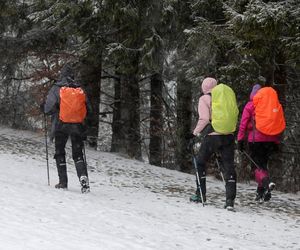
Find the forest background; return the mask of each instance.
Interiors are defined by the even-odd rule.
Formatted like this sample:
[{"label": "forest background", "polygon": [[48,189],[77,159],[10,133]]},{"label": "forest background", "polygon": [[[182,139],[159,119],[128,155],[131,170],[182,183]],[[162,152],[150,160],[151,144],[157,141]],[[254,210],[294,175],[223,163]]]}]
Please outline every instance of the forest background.
[{"label": "forest background", "polygon": [[[192,0],[188,1],[170,0],[1,0],[0,8],[0,123],[14,128],[36,130],[43,129],[43,116],[39,110],[39,106],[43,101],[48,90],[59,77],[59,71],[65,63],[71,63],[76,71],[76,79],[84,86],[91,101],[94,111],[87,124],[89,146],[98,150],[115,152],[134,159],[149,161],[150,164],[191,173],[193,168],[185,137],[195,125],[198,119],[197,108],[201,81],[208,76],[216,77],[219,82],[226,83],[236,91],[241,116],[242,110],[249,98],[251,88],[256,83],[274,87],[277,91],[285,112],[287,127],[283,135],[279,152],[272,156],[269,168],[274,182],[281,191],[296,192],[300,190],[300,145],[299,141],[300,103],[300,4],[299,0],[273,1],[251,0]],[[240,182],[252,179],[249,161],[236,151],[236,165]],[[211,167],[212,174],[218,174]]]}]

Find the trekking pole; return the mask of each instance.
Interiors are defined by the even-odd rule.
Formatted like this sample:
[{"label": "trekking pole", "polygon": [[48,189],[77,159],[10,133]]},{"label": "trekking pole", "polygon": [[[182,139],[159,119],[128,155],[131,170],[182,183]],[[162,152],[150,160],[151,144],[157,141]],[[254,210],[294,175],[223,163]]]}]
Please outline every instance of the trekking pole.
[{"label": "trekking pole", "polygon": [[48,151],[47,135],[47,118],[45,112],[44,114],[44,121],[45,137],[46,153],[47,170],[48,186],[50,186],[50,182],[49,169]]},{"label": "trekking pole", "polygon": [[261,169],[260,168],[256,162],[251,158],[249,154],[244,151],[241,151],[242,153],[246,155],[249,160],[255,165],[257,169]]},{"label": "trekking pole", "polygon": [[194,154],[194,144],[192,139],[189,144],[189,146],[191,149],[192,156],[193,162],[194,168],[195,166],[196,175],[197,187],[199,188],[201,199],[203,206],[203,207],[205,206],[204,203],[203,193],[200,185],[200,181],[197,165],[196,158]]},{"label": "trekking pole", "polygon": [[226,186],[224,177],[221,166],[219,160],[219,156],[220,155],[216,154],[216,161],[218,168],[220,172],[221,177],[224,184],[224,186]]}]

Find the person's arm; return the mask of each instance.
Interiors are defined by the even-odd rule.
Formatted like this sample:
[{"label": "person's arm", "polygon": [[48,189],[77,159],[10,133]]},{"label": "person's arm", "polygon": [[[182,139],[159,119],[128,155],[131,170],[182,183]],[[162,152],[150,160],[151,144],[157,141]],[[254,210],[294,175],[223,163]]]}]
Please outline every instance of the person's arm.
[{"label": "person's arm", "polygon": [[238,138],[237,136],[238,141],[244,140],[247,131],[248,123],[251,122],[252,116],[249,102],[244,108],[241,119],[238,134]]},{"label": "person's arm", "polygon": [[90,117],[93,113],[93,109],[90,101],[88,97],[87,96],[86,94],[86,103],[87,113],[87,117]]},{"label": "person's arm", "polygon": [[44,110],[45,114],[46,114],[50,115],[54,113],[58,110],[59,102],[59,87],[57,86],[53,86],[50,90],[46,98],[45,104],[44,106]]},{"label": "person's arm", "polygon": [[198,109],[199,119],[195,128],[193,132],[194,135],[198,135],[210,122],[211,114],[211,96],[209,95],[204,95],[199,98]]}]

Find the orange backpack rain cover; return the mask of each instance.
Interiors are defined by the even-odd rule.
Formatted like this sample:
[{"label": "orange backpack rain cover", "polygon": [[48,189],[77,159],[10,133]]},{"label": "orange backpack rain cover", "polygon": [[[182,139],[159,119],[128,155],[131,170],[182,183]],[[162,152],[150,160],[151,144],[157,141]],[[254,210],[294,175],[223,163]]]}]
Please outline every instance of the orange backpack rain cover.
[{"label": "orange backpack rain cover", "polygon": [[81,88],[63,87],[61,87],[60,92],[60,107],[59,118],[62,122],[69,123],[82,123],[84,120],[86,116],[87,111],[86,108],[86,96],[84,92]]},{"label": "orange backpack rain cover", "polygon": [[255,118],[256,128],[261,132],[267,135],[276,135],[282,133],[286,126],[283,110],[281,105],[278,99],[278,96],[275,90],[271,87],[262,87],[256,94],[253,98],[253,102],[255,109]]}]

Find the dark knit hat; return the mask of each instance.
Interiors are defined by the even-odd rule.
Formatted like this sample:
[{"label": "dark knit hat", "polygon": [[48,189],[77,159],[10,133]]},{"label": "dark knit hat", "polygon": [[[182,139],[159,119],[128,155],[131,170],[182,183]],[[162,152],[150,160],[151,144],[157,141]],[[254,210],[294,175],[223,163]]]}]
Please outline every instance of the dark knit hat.
[{"label": "dark knit hat", "polygon": [[250,99],[253,99],[254,95],[258,92],[259,89],[261,89],[261,85],[259,84],[255,84],[252,89],[250,96]]},{"label": "dark knit hat", "polygon": [[74,80],[74,71],[72,67],[70,66],[72,65],[66,64],[65,64],[61,70],[61,74],[60,77],[61,79],[66,78],[64,79]]}]

